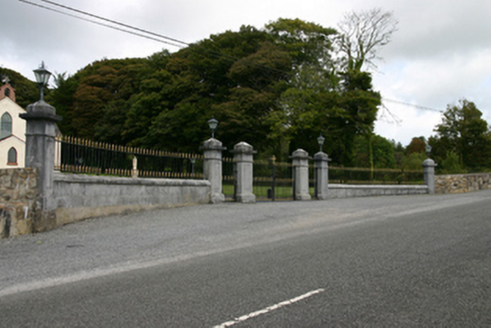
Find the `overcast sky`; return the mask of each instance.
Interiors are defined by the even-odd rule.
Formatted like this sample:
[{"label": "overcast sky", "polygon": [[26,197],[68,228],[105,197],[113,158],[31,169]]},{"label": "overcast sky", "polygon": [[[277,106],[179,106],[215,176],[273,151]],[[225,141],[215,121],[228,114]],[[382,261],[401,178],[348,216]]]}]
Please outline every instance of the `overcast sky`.
[{"label": "overcast sky", "polygon": [[[385,11],[391,11],[399,22],[398,29],[390,43],[380,53],[384,60],[377,63],[379,72],[374,72],[374,88],[381,93],[388,110],[380,110],[376,128],[378,134],[406,145],[416,136],[431,137],[435,125],[441,123],[441,114],[434,111],[398,104],[393,100],[444,111],[449,104],[456,104],[463,98],[473,101],[482,112],[487,122],[491,124],[491,0],[302,0],[252,0],[244,1],[222,0],[54,0],[52,1],[190,43],[230,30],[237,31],[241,25],[251,25],[261,29],[266,23],[282,18],[298,18],[327,27],[336,27],[345,12],[380,8]],[[146,57],[164,48],[174,53],[178,48],[113,30],[14,0],[3,0],[0,21],[3,30],[0,36],[0,66],[14,70],[33,80],[33,71],[43,59],[51,72],[72,74],[94,61],[104,58]],[[39,0],[28,0],[37,4],[54,7]]]}]

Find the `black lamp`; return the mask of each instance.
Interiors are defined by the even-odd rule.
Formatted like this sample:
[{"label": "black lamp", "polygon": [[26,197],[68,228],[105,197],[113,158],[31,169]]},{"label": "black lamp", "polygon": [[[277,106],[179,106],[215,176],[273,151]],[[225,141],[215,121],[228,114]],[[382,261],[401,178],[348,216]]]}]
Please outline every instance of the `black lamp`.
[{"label": "black lamp", "polygon": [[322,135],[321,133],[320,135],[317,139],[320,149],[320,152],[322,152],[322,149],[325,139]]},{"label": "black lamp", "polygon": [[213,118],[207,121],[209,126],[212,131],[212,138],[214,138],[214,136],[215,130],[219,122],[213,117]]},{"label": "black lamp", "polygon": [[432,148],[428,143],[425,148],[426,152],[428,156],[429,159],[430,155]]},{"label": "black lamp", "polygon": [[41,97],[42,98],[39,99],[44,101],[44,87],[47,86],[48,82],[49,79],[52,74],[44,67],[44,61],[43,61],[38,69],[32,70],[34,71],[37,83],[39,84]]}]

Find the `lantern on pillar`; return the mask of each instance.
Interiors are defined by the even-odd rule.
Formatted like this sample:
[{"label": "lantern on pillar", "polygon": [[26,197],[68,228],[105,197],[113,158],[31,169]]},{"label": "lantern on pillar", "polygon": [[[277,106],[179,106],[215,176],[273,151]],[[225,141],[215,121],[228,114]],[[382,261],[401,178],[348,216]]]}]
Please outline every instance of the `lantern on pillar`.
[{"label": "lantern on pillar", "polygon": [[218,122],[213,116],[212,119],[208,120],[207,122],[209,126],[209,127],[212,131],[212,138],[214,138],[215,132],[216,129],[219,122]]},{"label": "lantern on pillar", "polygon": [[430,157],[430,155],[432,148],[428,143],[425,148],[428,158]]},{"label": "lantern on pillar", "polygon": [[44,61],[43,61],[38,69],[32,70],[34,71],[36,80],[40,88],[40,100],[44,101],[44,87],[47,86],[49,79],[52,74],[44,67]]},{"label": "lantern on pillar", "polygon": [[320,149],[319,151],[322,152],[322,149],[325,139],[322,135],[321,133],[320,135],[317,139]]}]

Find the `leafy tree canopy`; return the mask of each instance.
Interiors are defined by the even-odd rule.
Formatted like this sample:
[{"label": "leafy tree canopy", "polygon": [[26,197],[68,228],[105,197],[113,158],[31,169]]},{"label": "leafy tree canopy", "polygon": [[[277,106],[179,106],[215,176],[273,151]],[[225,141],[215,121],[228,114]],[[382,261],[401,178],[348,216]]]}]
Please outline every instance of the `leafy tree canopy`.
[{"label": "leafy tree canopy", "polygon": [[[10,81],[9,83],[16,91],[16,103],[22,108],[26,109],[28,105],[37,101],[40,99],[40,91],[35,82],[31,81],[19,73],[10,69],[0,67],[0,82],[4,77],[8,77]],[[49,99],[49,90],[46,94],[46,98]]]},{"label": "leafy tree canopy", "polygon": [[[332,48],[338,36],[336,30],[300,20],[282,18],[260,29],[250,26],[242,26],[238,32],[229,31],[211,36],[172,54],[166,51],[159,52],[147,58],[102,60],[94,62],[70,77],[59,73],[55,78],[56,88],[48,93],[48,98],[65,119],[59,125],[63,133],[99,141],[158,149],[195,152],[204,140],[211,135],[205,122],[213,116],[220,122],[215,135],[229,148],[239,141],[249,142],[264,156],[276,155],[277,159],[285,159],[295,148],[303,148],[312,154],[318,150],[316,139],[321,132],[326,138],[325,148],[335,164],[350,165],[355,159],[355,136],[371,137],[381,95],[372,89],[372,76],[358,68],[347,70],[336,64],[340,55]],[[31,84],[32,92],[38,94],[35,85]],[[365,26],[367,34],[371,28]]]},{"label": "leafy tree canopy", "polygon": [[409,155],[413,153],[424,153],[425,151],[426,143],[424,139],[424,137],[416,137],[412,139],[411,143],[407,146],[406,151],[407,155]]},{"label": "leafy tree canopy", "polygon": [[443,116],[441,124],[437,125],[435,132],[437,132],[436,136],[430,138],[430,145],[433,146],[435,159],[442,162],[449,157],[450,152],[454,152],[458,157],[461,165],[474,171],[484,168],[491,168],[491,134],[487,123],[482,117],[482,113],[473,102],[463,99],[456,105],[449,105]]}]

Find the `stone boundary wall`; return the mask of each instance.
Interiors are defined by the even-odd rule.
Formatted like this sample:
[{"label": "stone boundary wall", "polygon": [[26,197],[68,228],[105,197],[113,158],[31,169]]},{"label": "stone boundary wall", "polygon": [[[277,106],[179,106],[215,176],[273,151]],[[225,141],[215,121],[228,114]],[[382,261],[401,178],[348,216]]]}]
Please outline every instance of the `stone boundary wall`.
[{"label": "stone boundary wall", "polygon": [[195,204],[206,204],[210,202],[211,185],[208,180],[155,179],[107,177],[83,175],[55,173],[53,181],[53,194],[49,201],[48,207],[56,212],[56,227],[83,219],[109,215],[127,213],[137,211]]},{"label": "stone boundary wall", "polygon": [[425,185],[356,185],[334,184],[329,184],[328,189],[328,199],[337,198],[366,197],[373,196],[403,195],[407,195],[428,194],[428,187]]},{"label": "stone boundary wall", "polygon": [[40,213],[39,209],[41,206],[39,198],[38,183],[38,171],[34,168],[18,168],[14,169],[0,169],[0,238],[15,236],[34,232],[34,223]]},{"label": "stone boundary wall", "polygon": [[439,194],[463,193],[487,189],[491,189],[491,173],[479,173],[477,174],[466,174],[444,175],[439,175],[435,176],[435,192]]}]

